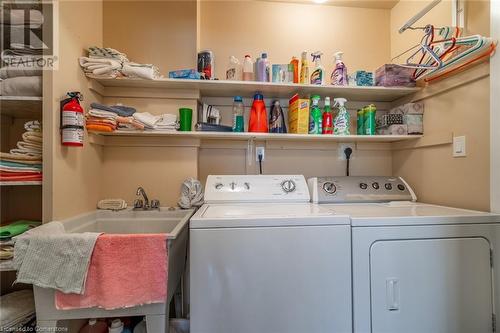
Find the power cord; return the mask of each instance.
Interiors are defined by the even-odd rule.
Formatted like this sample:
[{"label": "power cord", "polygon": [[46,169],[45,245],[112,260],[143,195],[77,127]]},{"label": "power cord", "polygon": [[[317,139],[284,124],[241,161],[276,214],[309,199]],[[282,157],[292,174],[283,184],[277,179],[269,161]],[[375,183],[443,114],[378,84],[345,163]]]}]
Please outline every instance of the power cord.
[{"label": "power cord", "polygon": [[352,152],[352,148],[348,147],[344,149],[344,153],[346,158],[346,176],[350,176],[350,159]]},{"label": "power cord", "polygon": [[262,162],[263,156],[262,154],[258,154],[259,166],[260,175],[262,175]]}]

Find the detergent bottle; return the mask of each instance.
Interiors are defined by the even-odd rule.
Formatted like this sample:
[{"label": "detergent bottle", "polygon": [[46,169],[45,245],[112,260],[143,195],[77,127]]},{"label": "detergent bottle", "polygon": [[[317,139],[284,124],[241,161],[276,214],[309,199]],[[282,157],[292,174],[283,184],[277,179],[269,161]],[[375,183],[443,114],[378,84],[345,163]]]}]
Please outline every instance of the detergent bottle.
[{"label": "detergent bottle", "polygon": [[290,63],[292,65],[293,69],[293,83],[299,83],[299,61],[296,57],[292,57],[292,59]]},{"label": "detergent bottle", "polygon": [[344,98],[334,98],[334,107],[338,107],[338,113],[334,120],[334,135],[350,135],[350,115],[345,106],[345,103],[348,101]]},{"label": "detergent bottle", "polygon": [[257,92],[254,96],[254,100],[251,108],[249,122],[249,132],[261,132],[268,133],[268,126],[267,113],[262,94]]},{"label": "detergent bottle", "polygon": [[310,83],[313,85],[322,85],[324,82],[324,70],[321,64],[321,56],[323,53],[319,51],[318,51],[311,54],[313,58],[313,62],[315,63],[315,66],[310,78]]},{"label": "detergent bottle", "polygon": [[335,67],[332,73],[331,78],[331,83],[332,85],[341,86],[348,86],[347,69],[345,65],[342,60],[343,52],[338,52],[336,53],[335,54]]},{"label": "detergent bottle", "polygon": [[309,125],[309,134],[321,134],[322,132],[322,112],[319,106],[319,104],[320,96],[316,95],[311,96],[311,102]]},{"label": "detergent bottle", "polygon": [[226,72],[226,80],[230,80],[233,81],[238,80],[238,81],[242,80],[242,67],[238,59],[234,56],[229,56],[228,68]]},{"label": "detergent bottle", "polygon": [[96,319],[89,319],[87,324],[84,325],[79,331],[79,333],[107,333],[108,331],[108,327],[105,321],[99,321]]},{"label": "detergent bottle", "polygon": [[243,75],[243,81],[253,81],[254,79],[254,65],[252,59],[250,55],[245,55],[243,65],[243,72],[242,77]]},{"label": "detergent bottle", "polygon": [[325,97],[324,106],[323,116],[322,125],[322,134],[333,134],[334,129],[333,122],[333,116],[332,111],[330,105],[330,97]]},{"label": "detergent bottle", "polygon": [[233,124],[232,128],[233,132],[244,132],[244,108],[243,101],[241,96],[235,96],[233,102]]},{"label": "detergent bottle", "polygon": [[287,133],[287,131],[285,121],[284,114],[279,101],[277,100],[273,102],[270,113],[269,122],[269,132],[272,133]]},{"label": "detergent bottle", "polygon": [[309,67],[307,57],[307,51],[303,51],[301,56],[301,60],[300,79],[300,84],[305,84],[309,83]]},{"label": "detergent bottle", "polygon": [[270,63],[268,57],[266,52],[262,53],[261,57],[257,59],[256,66],[256,80],[262,82],[269,82],[270,80]]}]

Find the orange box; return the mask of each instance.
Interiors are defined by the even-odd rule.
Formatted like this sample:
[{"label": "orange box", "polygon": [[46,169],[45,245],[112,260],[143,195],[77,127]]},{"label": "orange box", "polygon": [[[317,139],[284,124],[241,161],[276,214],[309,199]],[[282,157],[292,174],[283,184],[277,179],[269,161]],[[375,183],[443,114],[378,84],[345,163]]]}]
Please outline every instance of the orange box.
[{"label": "orange box", "polygon": [[300,99],[298,94],[295,94],[289,101],[288,120],[289,118],[289,133],[302,134],[308,134],[309,130],[309,115],[310,103],[309,99]]}]

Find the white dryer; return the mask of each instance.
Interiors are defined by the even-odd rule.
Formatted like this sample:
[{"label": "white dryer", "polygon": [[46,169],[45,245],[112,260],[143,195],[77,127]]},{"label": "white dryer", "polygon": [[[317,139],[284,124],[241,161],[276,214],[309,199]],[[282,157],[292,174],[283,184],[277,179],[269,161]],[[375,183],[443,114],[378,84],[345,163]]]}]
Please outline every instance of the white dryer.
[{"label": "white dryer", "polygon": [[408,185],[401,178],[385,177],[322,177],[308,180],[314,201],[320,203],[338,213],[351,216],[352,232],[353,287],[353,319],[355,333],[477,333],[495,332],[495,319],[498,312],[494,301],[500,299],[500,259],[500,215],[419,203]]},{"label": "white dryer", "polygon": [[190,220],[190,315],[191,333],[311,333],[352,332],[350,222],[348,217],[334,214],[329,210],[310,203],[310,197],[304,176],[208,176],[205,196],[206,202]]}]

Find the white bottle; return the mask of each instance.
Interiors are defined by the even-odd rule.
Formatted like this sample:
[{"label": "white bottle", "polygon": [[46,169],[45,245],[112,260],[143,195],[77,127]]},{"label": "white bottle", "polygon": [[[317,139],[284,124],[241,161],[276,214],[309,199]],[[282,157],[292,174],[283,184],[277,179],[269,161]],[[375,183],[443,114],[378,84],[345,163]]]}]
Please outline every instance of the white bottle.
[{"label": "white bottle", "polygon": [[124,326],[122,321],[119,319],[114,319],[111,323],[108,333],[120,333],[124,330]]},{"label": "white bottle", "polygon": [[228,68],[226,72],[226,80],[235,81],[241,81],[242,79],[242,66],[237,58],[233,56],[231,56],[230,55]]},{"label": "white bottle", "polygon": [[254,65],[252,59],[250,55],[245,55],[244,61],[243,64],[243,73],[242,75],[243,81],[254,81]]}]

